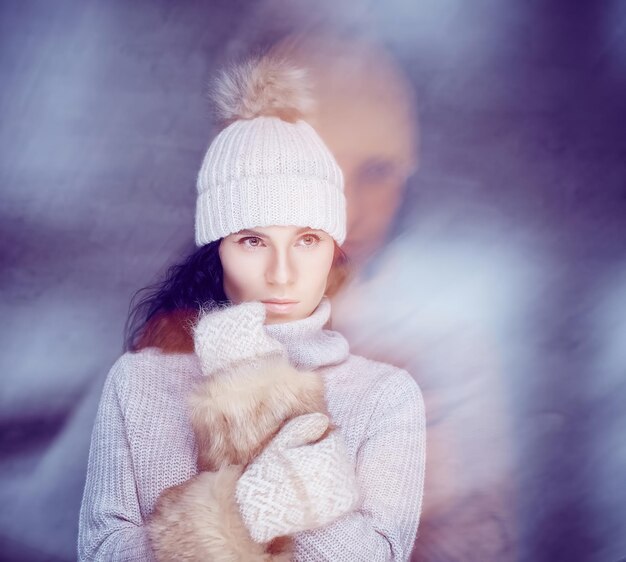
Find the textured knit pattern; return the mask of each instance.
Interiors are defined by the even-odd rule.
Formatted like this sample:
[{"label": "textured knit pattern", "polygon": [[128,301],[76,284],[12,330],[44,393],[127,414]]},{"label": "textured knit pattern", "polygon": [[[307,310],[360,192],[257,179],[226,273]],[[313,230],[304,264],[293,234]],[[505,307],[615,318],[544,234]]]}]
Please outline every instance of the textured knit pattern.
[{"label": "textured knit pattern", "polygon": [[334,157],[313,128],[301,119],[292,124],[278,118],[264,116],[253,119],[236,121],[220,132],[209,146],[197,178],[197,199],[195,221],[195,239],[198,247],[244,229],[276,225],[292,225],[324,230],[341,245],[346,238],[346,210],[343,175]]},{"label": "textured knit pattern", "polygon": [[244,361],[272,354],[281,354],[285,353],[284,347],[274,338],[267,333],[264,328],[264,321],[266,316],[265,307],[261,302],[247,302],[210,311],[200,317],[194,329],[194,347],[201,363],[204,374],[210,376]]},{"label": "textured knit pattern", "polygon": [[277,537],[322,527],[351,512],[358,506],[359,492],[352,464],[346,453],[342,437],[336,430],[316,443],[312,442],[322,437],[329,424],[328,416],[319,413],[298,416],[286,424],[258,458],[253,461],[240,478],[237,485],[236,498],[244,521],[254,541],[265,543]]},{"label": "textured knit pattern", "polygon": [[[349,354],[347,343],[341,335],[323,328],[329,317],[331,306],[324,300],[311,316],[303,320],[267,326],[267,331],[284,345],[293,364],[304,369],[318,369],[324,378],[329,413],[343,439],[347,454],[354,467],[361,496],[360,508],[323,528],[295,534],[295,562],[408,561],[415,537],[421,509],[425,458],[425,418],[422,398],[418,386],[407,372],[392,366]],[[162,490],[187,480],[197,473],[196,463],[197,449],[186,406],[186,398],[202,376],[200,362],[195,354],[164,354],[150,347],[136,354],[126,353],[116,361],[106,379],[93,430],[86,481],[79,522],[78,553],[80,560],[155,560],[144,526]]]}]

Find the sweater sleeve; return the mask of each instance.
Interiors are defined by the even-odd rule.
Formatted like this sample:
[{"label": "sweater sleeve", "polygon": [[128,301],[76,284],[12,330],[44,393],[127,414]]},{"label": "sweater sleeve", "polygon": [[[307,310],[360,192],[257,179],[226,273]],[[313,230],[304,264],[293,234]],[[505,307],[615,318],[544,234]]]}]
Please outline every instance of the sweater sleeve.
[{"label": "sweater sleeve", "polygon": [[403,370],[400,376],[393,376],[385,388],[373,413],[366,438],[357,453],[356,472],[363,500],[359,510],[345,516],[327,527],[297,535],[296,562],[360,562],[409,561],[416,534],[421,510],[424,481],[425,457],[425,414],[422,396],[417,383]]},{"label": "sweater sleeve", "polygon": [[106,560],[151,562],[155,560],[140,512],[130,448],[116,382],[123,366],[123,360],[118,360],[113,366],[105,381],[92,433],[88,461],[86,481],[79,517],[78,560],[102,561]]}]

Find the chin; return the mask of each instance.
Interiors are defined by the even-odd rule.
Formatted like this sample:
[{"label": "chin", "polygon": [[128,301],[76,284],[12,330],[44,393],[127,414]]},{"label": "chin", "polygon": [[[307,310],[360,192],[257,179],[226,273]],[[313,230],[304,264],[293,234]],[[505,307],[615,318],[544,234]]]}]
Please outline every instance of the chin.
[{"label": "chin", "polygon": [[266,324],[276,324],[290,322],[306,318],[310,315],[312,311],[308,312],[297,309],[286,314],[272,313],[268,313],[266,317]]},{"label": "chin", "polygon": [[289,322],[297,320],[301,318],[298,314],[294,314],[292,315],[271,315],[266,318],[265,324],[276,324]]}]

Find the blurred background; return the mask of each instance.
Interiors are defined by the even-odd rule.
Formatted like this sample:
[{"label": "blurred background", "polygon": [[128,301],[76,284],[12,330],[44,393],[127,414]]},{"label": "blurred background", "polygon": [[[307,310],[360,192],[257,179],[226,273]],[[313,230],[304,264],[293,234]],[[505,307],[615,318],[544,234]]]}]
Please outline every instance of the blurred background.
[{"label": "blurred background", "polygon": [[0,559],[15,561],[75,561],[77,527],[92,426],[105,374],[121,352],[129,299],[192,249],[195,177],[214,130],[207,98],[209,78],[225,62],[259,49],[277,49],[309,67],[319,103],[313,123],[336,156],[346,175],[350,235],[345,247],[354,264],[349,284],[333,298],[333,327],[347,334],[353,351],[408,368],[423,390],[428,416],[428,463],[423,515],[413,561],[617,561],[626,559],[626,2],[621,0],[557,1],[453,0],[240,1],[0,0],[0,314],[4,320],[0,335]]}]

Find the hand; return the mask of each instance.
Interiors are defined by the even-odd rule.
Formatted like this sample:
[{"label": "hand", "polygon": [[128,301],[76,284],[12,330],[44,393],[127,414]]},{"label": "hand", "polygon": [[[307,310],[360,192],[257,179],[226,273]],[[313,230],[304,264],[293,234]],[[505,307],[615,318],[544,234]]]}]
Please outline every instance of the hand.
[{"label": "hand", "polygon": [[253,301],[211,310],[200,317],[194,328],[194,341],[195,351],[201,362],[203,371],[206,376],[210,376],[239,363],[251,360],[257,357],[275,354],[286,354],[282,344],[267,334],[264,327],[266,313],[264,303]]},{"label": "hand", "polygon": [[334,430],[320,441],[329,424],[328,416],[320,413],[300,415],[287,422],[266,448],[247,468],[237,482],[236,498],[245,524],[255,542],[267,542],[277,537],[322,527],[357,508],[359,501],[359,493],[354,469],[349,460],[340,435]]},{"label": "hand", "polygon": [[198,445],[198,469],[213,471],[229,464],[247,464],[259,455],[267,444],[283,425],[285,420],[304,413],[325,411],[324,384],[321,375],[313,372],[300,372],[289,363],[286,351],[281,343],[269,336],[264,327],[265,307],[261,302],[248,302],[203,314],[195,327],[195,345],[204,375],[188,396],[190,420]]}]

